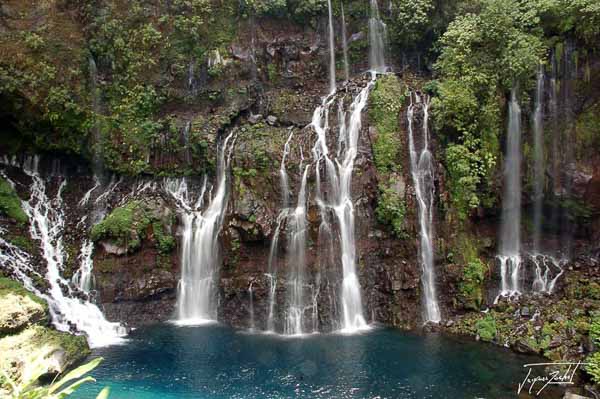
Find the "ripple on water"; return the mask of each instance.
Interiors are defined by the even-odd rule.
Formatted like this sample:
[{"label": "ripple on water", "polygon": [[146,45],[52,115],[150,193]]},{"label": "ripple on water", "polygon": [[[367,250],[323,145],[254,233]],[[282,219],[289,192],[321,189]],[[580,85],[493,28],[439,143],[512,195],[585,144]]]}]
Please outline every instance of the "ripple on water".
[{"label": "ripple on water", "polygon": [[514,397],[517,385],[524,377],[523,364],[540,359],[515,354],[489,345],[472,342],[464,342],[437,335],[420,336],[385,328],[375,328],[356,335],[330,334],[311,334],[298,339],[270,334],[248,334],[216,324],[182,328],[171,323],[137,329],[131,333],[127,345],[96,349],[92,356],[103,356],[106,360],[92,373],[98,382],[84,387],[77,397],[93,399],[100,388],[107,385],[111,386],[111,397],[120,399],[243,398],[461,398],[484,397],[488,399]]}]

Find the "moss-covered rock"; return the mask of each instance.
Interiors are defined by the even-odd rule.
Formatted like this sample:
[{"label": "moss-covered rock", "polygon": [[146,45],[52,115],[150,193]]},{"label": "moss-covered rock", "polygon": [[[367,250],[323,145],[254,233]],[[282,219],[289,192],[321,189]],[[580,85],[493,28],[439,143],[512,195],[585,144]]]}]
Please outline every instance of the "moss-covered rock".
[{"label": "moss-covered rock", "polygon": [[54,375],[64,371],[81,361],[91,353],[85,337],[56,331],[46,327],[34,325],[15,335],[8,336],[0,339],[0,368],[18,385],[25,381],[29,381],[35,376],[40,375],[44,377]]},{"label": "moss-covered rock", "polygon": [[21,206],[21,202],[15,190],[9,182],[0,176],[0,213],[1,213],[9,217],[22,224],[27,223],[28,218]]},{"label": "moss-covered rock", "polygon": [[126,204],[113,210],[104,220],[94,226],[91,231],[91,238],[95,241],[102,241],[106,250],[118,254],[131,253],[140,248],[143,239],[147,238],[153,240],[158,250],[162,253],[169,253],[175,248],[175,239],[171,233],[175,215],[160,201],[150,201],[132,200]]},{"label": "moss-covered rock", "polygon": [[370,96],[369,115],[370,122],[376,129],[377,135],[373,144],[373,152],[375,164],[379,173],[382,174],[401,171],[401,164],[399,159],[401,148],[399,116],[405,97],[405,91],[398,77],[390,74],[384,76],[378,80]]}]

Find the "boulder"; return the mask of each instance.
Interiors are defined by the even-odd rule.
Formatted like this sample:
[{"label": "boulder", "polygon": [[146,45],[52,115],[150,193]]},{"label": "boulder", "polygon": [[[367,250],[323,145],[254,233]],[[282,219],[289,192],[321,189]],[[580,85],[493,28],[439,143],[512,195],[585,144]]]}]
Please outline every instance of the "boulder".
[{"label": "boulder", "polygon": [[45,324],[48,322],[47,307],[43,306],[40,302],[34,300],[29,296],[9,293],[0,297],[0,335],[12,334],[17,333],[30,326],[37,323],[41,323]]},{"label": "boulder", "polygon": [[34,383],[40,378],[44,379],[63,372],[83,360],[91,353],[85,337],[56,331],[46,327],[35,325],[25,329],[18,334],[5,337],[0,340],[0,369],[4,370],[18,386]]}]

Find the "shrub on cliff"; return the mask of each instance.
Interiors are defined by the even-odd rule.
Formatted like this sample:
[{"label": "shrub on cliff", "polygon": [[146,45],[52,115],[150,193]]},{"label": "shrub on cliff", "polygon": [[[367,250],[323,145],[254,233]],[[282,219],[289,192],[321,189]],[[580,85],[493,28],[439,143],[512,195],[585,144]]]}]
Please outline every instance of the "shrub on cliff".
[{"label": "shrub on cliff", "polygon": [[479,259],[475,259],[466,264],[463,270],[463,277],[459,287],[461,299],[466,309],[479,310],[483,302],[483,284],[487,269],[486,265]]},{"label": "shrub on cliff", "polygon": [[16,192],[9,182],[4,179],[0,177],[0,212],[13,219],[19,223],[27,223],[28,218],[21,206],[21,202]]},{"label": "shrub on cliff", "polygon": [[162,215],[160,205],[147,203],[137,200],[133,200],[122,206],[115,209],[102,221],[94,226],[91,231],[91,237],[93,241],[108,240],[113,244],[125,249],[126,252],[133,252],[139,248],[143,239],[151,235],[154,240],[157,248],[161,253],[168,253],[175,247],[175,239],[166,230],[170,227],[173,220],[169,211]]}]

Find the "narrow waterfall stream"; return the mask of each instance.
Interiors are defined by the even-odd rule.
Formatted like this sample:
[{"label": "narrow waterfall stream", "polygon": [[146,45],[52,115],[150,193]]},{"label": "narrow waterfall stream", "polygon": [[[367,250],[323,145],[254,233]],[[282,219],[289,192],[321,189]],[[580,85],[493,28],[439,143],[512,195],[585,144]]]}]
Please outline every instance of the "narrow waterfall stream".
[{"label": "narrow waterfall stream", "polygon": [[543,206],[545,181],[544,138],[544,125],[543,127],[544,112],[543,108],[544,104],[544,74],[543,67],[540,66],[537,74],[537,78],[533,121],[534,151],[534,174],[533,183],[534,187],[533,234],[533,251],[537,254],[541,249],[542,208]]},{"label": "narrow waterfall stream", "polygon": [[206,209],[202,210],[207,184],[205,179],[200,193],[195,202],[189,192],[185,178],[177,180],[166,180],[165,189],[176,201],[180,211],[183,224],[181,261],[182,269],[181,276],[178,287],[177,302],[177,323],[187,325],[202,324],[208,322],[215,321],[217,317],[217,307],[216,300],[218,271],[219,267],[219,246],[218,237],[221,230],[228,198],[227,177],[230,158],[233,146],[232,139],[232,133],[224,139],[218,151],[217,174],[215,192]]},{"label": "narrow waterfall stream", "polygon": [[[95,347],[110,345],[122,342],[122,338],[126,333],[125,329],[118,323],[108,322],[95,304],[75,297],[69,284],[61,275],[65,262],[65,253],[62,236],[65,228],[65,218],[62,197],[62,193],[66,186],[66,179],[61,179],[57,192],[54,198],[49,197],[46,190],[46,183],[38,171],[39,157],[33,157],[23,168],[25,173],[33,180],[30,188],[31,196],[29,201],[23,201],[23,208],[30,220],[30,233],[33,239],[40,242],[41,253],[47,265],[45,278],[49,286],[48,293],[43,296],[48,302],[53,324],[60,331],[70,331],[72,325],[86,334],[90,346]],[[80,286],[89,284],[83,278]],[[21,255],[22,264],[27,262]],[[91,257],[91,250],[85,255]],[[89,263],[86,267],[92,268]],[[90,262],[91,258],[85,261]]]},{"label": "narrow waterfall stream", "polygon": [[507,296],[521,294],[521,269],[522,261],[520,252],[521,246],[520,232],[521,216],[521,112],[516,93],[516,88],[511,91],[511,99],[509,105],[509,116],[504,167],[504,191],[502,207],[502,215],[500,237],[500,251],[498,257],[501,269],[501,284],[500,295]]},{"label": "narrow waterfall stream", "polygon": [[336,81],[335,48],[334,29],[333,24],[333,13],[332,9],[331,0],[328,0],[328,21],[329,42],[328,40],[329,48],[329,92],[334,93],[336,89]]},{"label": "narrow waterfall stream", "polygon": [[342,32],[342,39],[343,53],[344,69],[344,73],[345,81],[348,82],[350,78],[350,73],[348,57],[347,29],[346,24],[343,2],[341,4]]},{"label": "narrow waterfall stream", "polygon": [[[420,231],[420,241],[419,252],[422,271],[422,281],[424,305],[424,321],[438,323],[442,320],[437,298],[435,276],[433,235],[434,235],[433,219],[435,191],[435,173],[432,155],[429,149],[429,130],[428,125],[429,111],[429,100],[426,96],[422,98],[418,93],[411,94],[411,101],[407,111],[409,144],[411,171],[418,207]],[[415,108],[420,108],[423,115],[423,119],[420,140],[416,140],[414,132]],[[417,145],[421,146],[417,150]]]},{"label": "narrow waterfall stream", "polygon": [[383,73],[387,71],[387,66],[385,60],[385,51],[387,39],[387,27],[380,17],[377,0],[370,0],[369,36],[369,41],[370,45],[369,50],[369,61],[371,70],[379,73]]},{"label": "narrow waterfall stream", "polygon": [[306,188],[309,166],[307,165],[304,170],[298,195],[298,201],[296,207],[289,212],[288,219],[288,237],[287,266],[289,270],[287,294],[288,292],[285,331],[285,335],[300,335],[306,332],[305,319],[305,313],[307,310],[307,296],[306,265],[307,225],[306,215],[307,203],[307,192]]}]

